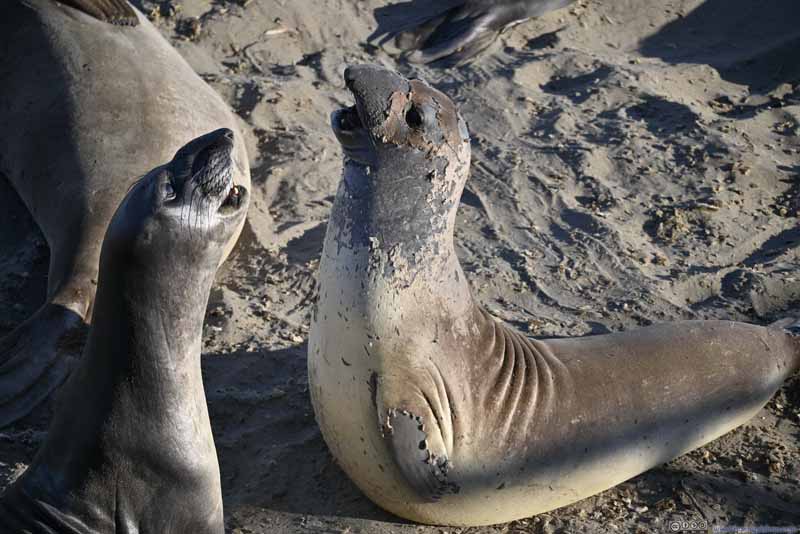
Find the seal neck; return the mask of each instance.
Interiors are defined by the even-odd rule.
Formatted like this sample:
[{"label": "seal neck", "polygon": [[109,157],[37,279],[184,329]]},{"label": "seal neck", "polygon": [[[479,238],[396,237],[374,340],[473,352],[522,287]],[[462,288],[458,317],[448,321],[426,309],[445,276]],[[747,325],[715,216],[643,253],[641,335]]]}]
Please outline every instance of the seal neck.
[{"label": "seal neck", "polygon": [[322,269],[345,271],[333,276],[359,279],[361,298],[375,302],[390,294],[419,295],[446,295],[440,304],[443,313],[459,315],[472,307],[472,299],[456,255],[453,241],[456,213],[468,171],[468,155],[465,164],[452,163],[444,159],[406,151],[404,160],[393,166],[384,163],[374,168],[346,162],[328,226]]},{"label": "seal neck", "polygon": [[419,261],[427,262],[434,259],[427,250],[433,250],[436,257],[441,247],[452,248],[456,212],[466,179],[469,157],[467,153],[466,163],[402,147],[387,146],[382,149],[373,165],[358,164],[350,160],[345,161],[343,175],[331,215],[331,222],[340,245],[350,248],[379,247],[403,257],[411,268]]},{"label": "seal neck", "polygon": [[[73,491],[78,485],[82,494],[107,491],[109,473],[116,473],[117,484],[125,484],[127,478],[142,476],[164,477],[163,458],[169,458],[169,477],[203,481],[197,490],[213,497],[218,491],[218,467],[202,380],[200,361],[203,320],[216,266],[212,258],[194,258],[184,265],[159,260],[136,265],[113,261],[102,264],[91,329],[83,357],[64,388],[48,437],[28,475],[36,484],[49,486],[55,494]],[[58,481],[36,481],[37,473],[63,472]],[[129,462],[137,465],[130,473],[125,469]],[[130,451],[140,451],[135,459],[130,457]],[[165,267],[176,270],[167,273]]]},{"label": "seal neck", "polygon": [[205,401],[200,368],[200,357],[202,342],[202,326],[216,266],[197,257],[197,263],[192,262],[171,272],[146,267],[108,276],[99,284],[95,316],[85,356],[88,365],[105,367],[106,375],[102,378],[115,387],[132,380],[136,385],[136,391],[130,394],[144,398],[151,392],[155,396],[147,400],[147,416],[156,419],[162,415],[168,418],[183,411],[196,411],[195,403],[199,400]]}]

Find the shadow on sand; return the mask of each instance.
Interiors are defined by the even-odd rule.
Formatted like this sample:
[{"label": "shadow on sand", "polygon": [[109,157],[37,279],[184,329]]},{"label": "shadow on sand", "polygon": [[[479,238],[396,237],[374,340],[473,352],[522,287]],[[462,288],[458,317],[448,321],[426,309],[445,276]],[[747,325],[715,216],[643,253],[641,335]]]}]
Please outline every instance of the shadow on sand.
[{"label": "shadow on sand", "polygon": [[695,10],[665,26],[642,42],[640,50],[644,56],[659,58],[672,64],[683,63],[707,64],[717,70],[724,80],[748,86],[752,92],[768,92],[782,83],[800,80],[800,64],[797,60],[797,54],[800,49],[800,3],[795,0],[771,0],[767,2],[754,2],[750,0],[707,0]]},{"label": "shadow on sand", "polygon": [[400,521],[375,506],[364,496],[338,467],[328,451],[315,420],[306,381],[306,344],[275,351],[236,352],[229,354],[203,356],[203,372],[213,430],[219,458],[226,511],[263,509],[291,514],[310,514],[317,517],[333,516],[371,520]]}]

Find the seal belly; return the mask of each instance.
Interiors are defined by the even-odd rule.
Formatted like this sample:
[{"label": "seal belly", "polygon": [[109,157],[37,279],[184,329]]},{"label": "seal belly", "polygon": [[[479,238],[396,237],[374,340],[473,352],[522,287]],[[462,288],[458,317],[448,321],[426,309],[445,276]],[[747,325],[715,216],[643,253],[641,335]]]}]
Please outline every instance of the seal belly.
[{"label": "seal belly", "polygon": [[367,268],[367,254],[336,245],[329,230],[324,255],[336,255],[336,260],[323,258],[318,276],[320,291],[309,337],[309,351],[308,366],[311,397],[319,426],[327,443],[343,470],[369,495],[394,495],[403,490],[399,482],[403,479],[391,460],[390,453],[380,433],[378,416],[376,410],[377,382],[381,370],[375,347],[377,339],[369,334],[366,324],[364,293],[355,272]]}]

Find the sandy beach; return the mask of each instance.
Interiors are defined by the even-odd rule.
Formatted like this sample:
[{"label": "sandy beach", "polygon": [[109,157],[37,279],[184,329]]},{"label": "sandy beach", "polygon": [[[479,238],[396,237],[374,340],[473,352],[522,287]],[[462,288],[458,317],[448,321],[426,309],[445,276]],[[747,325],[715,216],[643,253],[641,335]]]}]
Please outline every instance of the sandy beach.
[{"label": "sandy beach", "polygon": [[[353,104],[341,78],[346,64],[377,63],[426,80],[454,99],[468,123],[472,138],[472,172],[458,213],[456,247],[476,299],[498,317],[533,337],[576,336],[618,331],[664,321],[687,319],[728,319],[763,324],[800,313],[800,8],[798,0],[587,0],[508,30],[476,63],[447,70],[407,64],[392,47],[367,38],[404,22],[385,0],[133,0],[201,76],[231,104],[246,135],[253,180],[252,203],[239,245],[219,273],[207,310],[203,359],[205,383],[220,464],[229,533],[488,533],[662,532],[675,520],[702,520],[711,526],[800,524],[800,376],[788,382],[754,420],[712,443],[591,498],[547,514],[494,527],[448,528],[413,525],[383,512],[362,495],[332,460],[315,422],[306,380],[306,344],[317,269],[328,216],[341,172],[341,150],[328,124],[331,111]],[[45,296],[49,248],[11,186],[0,176],[0,336],[10,331],[38,308]],[[0,433],[0,491],[26,469],[46,433],[52,407],[46,406]]]}]

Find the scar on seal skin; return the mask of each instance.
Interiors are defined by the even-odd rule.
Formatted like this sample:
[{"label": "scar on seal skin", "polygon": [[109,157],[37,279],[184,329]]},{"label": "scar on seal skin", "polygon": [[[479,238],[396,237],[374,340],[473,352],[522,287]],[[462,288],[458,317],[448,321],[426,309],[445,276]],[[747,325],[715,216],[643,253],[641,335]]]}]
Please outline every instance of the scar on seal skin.
[{"label": "scar on seal skin", "polygon": [[793,319],[765,327],[726,321],[686,321],[660,324],[623,333],[560,339],[530,339],[492,317],[473,299],[453,244],[457,207],[469,173],[470,145],[467,127],[450,98],[419,80],[409,80],[380,66],[349,66],[344,77],[356,105],[333,112],[331,125],[344,153],[343,174],[331,213],[318,273],[319,297],[309,337],[309,381],[316,418],[333,456],[355,483],[379,506],[406,519],[429,524],[473,526],[504,522],[545,512],[589,497],[704,444],[750,420],[800,364],[800,340]]}]

